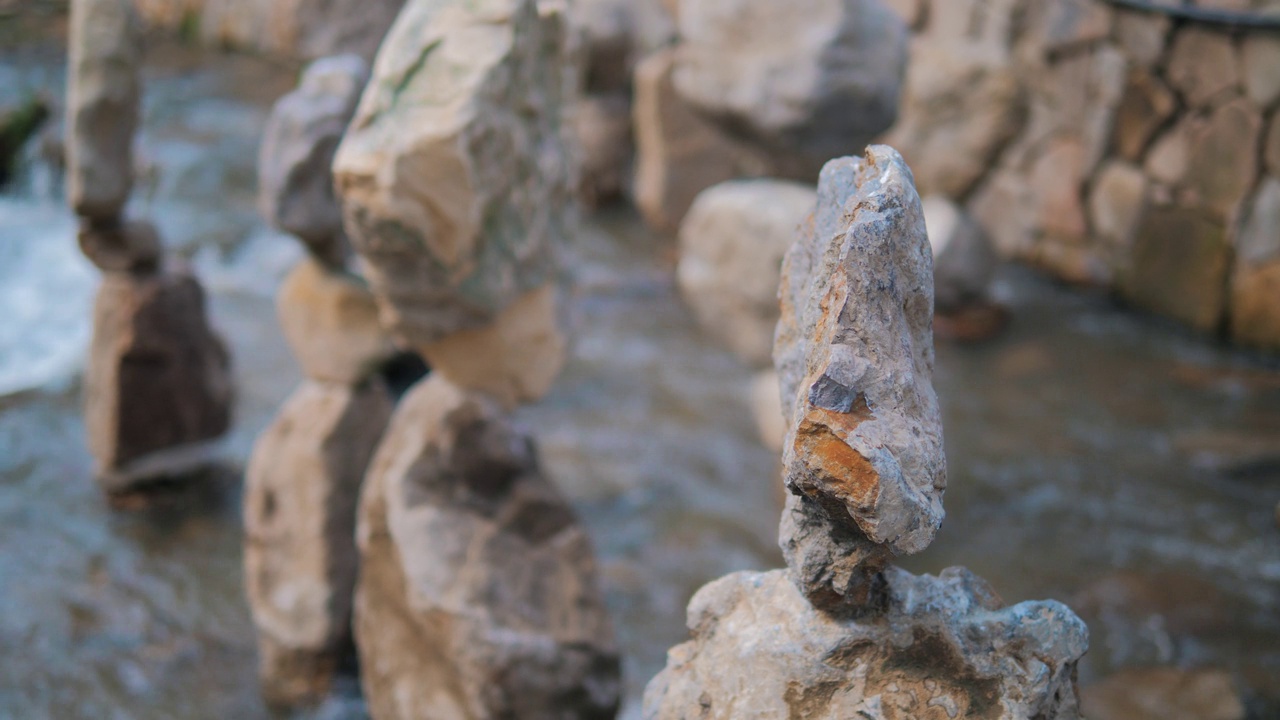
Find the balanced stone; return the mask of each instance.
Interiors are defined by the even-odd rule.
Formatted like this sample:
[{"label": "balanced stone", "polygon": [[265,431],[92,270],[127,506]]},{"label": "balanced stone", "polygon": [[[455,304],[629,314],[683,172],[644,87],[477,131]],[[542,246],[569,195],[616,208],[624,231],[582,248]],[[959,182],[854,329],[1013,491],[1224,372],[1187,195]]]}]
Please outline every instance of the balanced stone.
[{"label": "balanced stone", "polygon": [[567,147],[567,115],[573,104],[577,74],[562,13],[550,6],[542,13],[532,0],[417,0],[406,5],[379,52],[369,84],[334,160],[335,182],[344,207],[345,226],[364,262],[385,323],[405,345],[416,347],[459,331],[488,325],[517,297],[554,279],[554,248],[570,233],[573,217],[574,172]]},{"label": "balanced stone", "polygon": [[886,602],[882,616],[862,620],[834,617],[813,609],[781,571],[733,574],[702,587],[689,604],[688,619],[692,640],[669,651],[667,666],[645,689],[643,717],[647,720],[676,720],[695,717],[710,720],[762,720],[780,718],[881,720],[979,718],[1022,720],[1029,718],[1077,719],[1078,715],[1074,678],[1076,663],[1087,648],[1087,626],[1066,607],[1055,601],[1024,602],[1007,608],[987,583],[963,568],[949,568],[936,577],[890,568],[884,574]]},{"label": "balanced stone", "polygon": [[417,385],[401,401],[371,465],[361,504],[358,532],[361,566],[356,602],[356,630],[365,694],[372,715],[380,720],[452,718],[602,719],[615,717],[620,693],[619,657],[599,587],[589,540],[566,502],[540,470],[532,440],[504,419],[502,407],[482,395],[461,390],[434,374]]},{"label": "balanced stone", "polygon": [[137,125],[140,99],[141,28],[131,0],[73,0],[68,34],[69,56],[67,103],[67,191],[70,204],[77,214],[89,218],[107,220],[116,218],[126,204],[133,182],[132,154],[133,136]]},{"label": "balanced stone", "polygon": [[946,472],[939,407],[933,388],[933,260],[919,198],[910,171],[896,150],[872,145],[864,158],[842,158],[829,162],[821,174],[815,216],[786,256],[780,293],[783,308],[774,352],[789,429],[783,460],[792,497],[784,516],[782,545],[798,584],[814,604],[832,609],[870,600],[874,575],[892,553],[916,553],[930,543],[942,520]]},{"label": "balanced stone", "polygon": [[779,314],[777,298],[782,259],[800,224],[814,208],[814,188],[785,180],[735,180],[708,188],[698,196],[680,228],[680,257],[676,275],[682,295],[705,330],[754,367],[771,367],[773,337]]},{"label": "balanced stone", "polygon": [[103,272],[120,272],[149,273],[158,270],[162,255],[162,246],[157,229],[151,223],[143,221],[123,221],[118,217],[107,220],[96,220],[89,218],[82,220],[78,234],[78,243],[83,254]]},{"label": "balanced stone", "polygon": [[336,267],[341,267],[345,256],[341,208],[334,195],[331,168],[334,154],[368,79],[368,65],[357,55],[344,55],[321,59],[311,64],[304,72],[298,88],[282,97],[274,106],[264,128],[258,161],[259,201],[264,217],[279,228],[301,238],[313,255]]},{"label": "balanced stone", "polygon": [[285,338],[306,376],[314,380],[344,384],[357,384],[366,379],[397,352],[389,336],[379,323],[376,303],[370,291],[357,277],[330,270],[315,260],[305,260],[292,270],[281,285],[277,299],[277,314]]},{"label": "balanced stone", "polygon": [[205,294],[196,280],[184,272],[141,276],[110,273],[105,275],[94,306],[94,330],[85,377],[85,417],[90,449],[95,457],[97,478],[109,492],[122,491],[139,482],[178,475],[208,461],[207,443],[223,434],[229,425],[233,391],[228,351],[206,321]]},{"label": "balanced stone", "polygon": [[878,0],[803,0],[781,4],[772,0],[681,0],[678,21],[680,42],[674,79],[676,90],[689,102],[743,136],[774,151],[803,157],[815,172],[827,158],[854,152],[892,124],[896,117],[907,56],[907,29],[901,18]]},{"label": "balanced stone", "polygon": [[358,560],[355,539],[356,510],[364,473],[393,409],[391,397],[377,378],[356,387],[306,381],[294,392],[256,444],[245,475],[245,574],[247,593],[259,639],[260,675],[264,695],[274,704],[291,705],[316,703],[331,689],[336,669],[354,653],[351,630],[352,605]]}]

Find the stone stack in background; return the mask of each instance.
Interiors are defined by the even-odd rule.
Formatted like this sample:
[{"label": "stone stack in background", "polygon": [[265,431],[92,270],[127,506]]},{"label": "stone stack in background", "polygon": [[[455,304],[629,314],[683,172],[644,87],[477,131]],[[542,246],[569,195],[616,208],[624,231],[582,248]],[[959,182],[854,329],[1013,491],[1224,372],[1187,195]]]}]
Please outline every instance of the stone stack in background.
[{"label": "stone stack in background", "polygon": [[579,73],[567,20],[559,6],[522,0],[410,0],[377,56],[373,76],[335,159],[334,170],[347,228],[370,278],[383,322],[402,344],[423,354],[433,373],[409,391],[396,410],[366,476],[358,526],[361,571],[354,610],[362,679],[371,714],[379,720],[452,717],[605,718],[615,714],[620,695],[619,656],[598,584],[590,544],[567,503],[540,471],[532,439],[508,420],[507,411],[546,393],[565,359],[565,344],[557,310],[557,249],[574,229],[575,180],[568,123],[576,98]]},{"label": "stone stack in background", "polygon": [[[1224,26],[1113,7],[1103,0],[1066,0],[1044,3],[1021,0],[921,0],[896,4],[915,30],[901,119],[886,137],[910,160],[922,193],[944,195],[971,211],[1003,255],[1026,260],[1070,281],[1114,286],[1131,303],[1207,332],[1225,331],[1235,342],[1280,350],[1280,231],[1275,208],[1280,176],[1280,35],[1273,31],[1229,31]],[[1266,14],[1280,10],[1277,0],[1200,0],[1183,8]]]},{"label": "stone stack in background", "polygon": [[76,0],[72,3],[69,36],[69,79],[67,95],[67,176],[69,204],[80,218],[79,243],[86,256],[105,273],[94,307],[94,330],[85,374],[86,428],[99,482],[108,493],[121,493],[151,481],[177,479],[213,459],[212,442],[224,433],[230,422],[232,390],[228,353],[207,322],[203,289],[185,269],[165,264],[160,239],[152,224],[124,217],[133,179],[132,148],[139,113],[141,48],[140,23],[129,0]]},{"label": "stone stack in background", "polygon": [[932,385],[932,258],[919,199],[903,159],[889,147],[874,146],[863,159],[843,158],[828,163],[821,175],[816,209],[787,255],[781,292],[782,310],[774,353],[789,418],[784,460],[788,499],[779,539],[789,568],[766,573],[736,573],[704,586],[689,604],[690,641],[669,651],[667,667],[646,688],[644,716],[652,719],[774,717],[890,719],[907,717],[1078,718],[1074,667],[1087,648],[1087,628],[1066,606],[1053,601],[1025,602],[1007,608],[988,584],[963,568],[951,568],[936,576],[915,576],[888,565],[894,554],[919,552],[931,542],[941,522],[946,473],[940,414]]},{"label": "stone stack in background", "polygon": [[833,155],[856,152],[894,121],[906,61],[906,26],[879,0],[813,0],[782,4],[765,0],[681,0],[677,11],[678,43],[646,59],[636,68],[634,113],[637,145],[635,199],[647,222],[659,231],[674,232],[698,193],[715,184],[738,177],[776,177],[813,183],[823,162]]},{"label": "stone stack in background", "polygon": [[372,293],[345,265],[349,253],[341,222],[341,209],[333,193],[330,167],[335,151],[369,76],[367,64],[357,55],[322,58],[305,69],[298,88],[277,101],[265,127],[259,160],[259,192],[263,215],[277,227],[298,237],[311,255],[289,274],[277,297],[278,316],[287,341],[306,378],[257,441],[247,469],[245,495],[245,577],[250,609],[259,632],[260,678],[264,695],[274,706],[312,705],[325,698],[339,669],[353,658],[351,612],[358,561],[355,539],[356,508],[364,474],[393,409],[393,401],[376,370],[394,352],[388,335],[380,326]]}]

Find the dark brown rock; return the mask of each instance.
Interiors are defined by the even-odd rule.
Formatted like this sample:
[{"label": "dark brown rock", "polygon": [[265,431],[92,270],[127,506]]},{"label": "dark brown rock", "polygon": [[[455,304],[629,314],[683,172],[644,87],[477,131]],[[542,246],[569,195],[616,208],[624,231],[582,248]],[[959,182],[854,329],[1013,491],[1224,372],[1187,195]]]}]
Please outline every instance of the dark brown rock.
[{"label": "dark brown rock", "polygon": [[1226,280],[1231,254],[1224,223],[1205,210],[1173,206],[1149,206],[1139,222],[1132,253],[1120,272],[1119,287],[1122,295],[1137,306],[1181,321],[1203,331],[1214,331],[1223,315],[1226,301]]}]

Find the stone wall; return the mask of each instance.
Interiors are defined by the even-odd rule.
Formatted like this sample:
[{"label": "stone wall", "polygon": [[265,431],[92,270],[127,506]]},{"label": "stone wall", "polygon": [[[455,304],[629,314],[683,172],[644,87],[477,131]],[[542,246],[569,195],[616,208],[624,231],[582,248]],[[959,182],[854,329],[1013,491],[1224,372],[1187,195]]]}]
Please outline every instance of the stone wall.
[{"label": "stone wall", "polygon": [[922,194],[943,194],[965,205],[989,233],[1003,254],[1030,262],[1066,280],[1114,287],[1130,304],[1254,347],[1280,348],[1280,30],[1244,29],[1187,16],[1198,12],[1280,14],[1278,0],[1201,0],[1174,8],[1174,14],[1119,9],[1106,0],[900,0],[894,4],[914,30],[901,117],[885,139],[909,160]]}]

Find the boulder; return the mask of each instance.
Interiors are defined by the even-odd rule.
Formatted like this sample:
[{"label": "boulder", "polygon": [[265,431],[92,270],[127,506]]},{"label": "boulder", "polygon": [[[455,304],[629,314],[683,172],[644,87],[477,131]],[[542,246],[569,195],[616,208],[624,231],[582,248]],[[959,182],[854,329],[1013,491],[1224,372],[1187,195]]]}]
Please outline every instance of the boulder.
[{"label": "boulder", "polygon": [[369,289],[356,277],[329,269],[316,260],[308,259],[296,266],[282,283],[277,295],[277,314],[284,336],[306,377],[319,381],[348,385],[358,384],[377,371],[397,351],[387,333],[379,323],[376,303]]},{"label": "boulder", "polygon": [[259,202],[264,217],[275,226],[300,238],[314,255],[334,267],[342,267],[346,254],[341,208],[334,195],[331,168],[334,154],[368,79],[368,66],[358,55],[343,55],[321,59],[307,67],[297,89],[280,98],[273,107],[264,129],[258,158]]},{"label": "boulder", "polygon": [[631,101],[626,94],[586,96],[579,103],[574,116],[574,123],[581,163],[577,197],[588,207],[595,207],[622,196],[630,178],[634,144],[632,140]]},{"label": "boulder", "polygon": [[935,312],[956,311],[968,306],[987,303],[989,286],[999,265],[999,259],[980,225],[960,207],[943,196],[930,196],[923,199],[921,204],[934,261]]},{"label": "boulder", "polygon": [[884,573],[885,612],[872,618],[836,617],[814,610],[781,571],[733,574],[704,586],[691,600],[687,614],[691,640],[670,650],[666,667],[645,689],[643,717],[647,720],[676,720],[695,717],[710,720],[758,720],[801,717],[810,720],[987,718],[1009,720],[1077,718],[1074,667],[1087,648],[1087,628],[1067,607],[1054,601],[1025,602],[1007,608],[987,583],[963,568],[949,568],[936,577],[891,568]]},{"label": "boulder", "polygon": [[97,220],[113,220],[119,216],[130,195],[133,178],[132,156],[133,138],[137,126],[140,100],[141,26],[130,0],[76,0],[72,3],[68,39],[69,52],[66,109],[66,181],[69,204],[78,215]]},{"label": "boulder", "polygon": [[549,390],[562,369],[567,356],[567,342],[561,330],[555,288],[545,287],[527,293],[508,306],[490,326],[455,333],[439,341],[421,346],[419,350],[435,372],[461,387],[486,393],[508,408],[543,397]]},{"label": "boulder", "polygon": [[98,480],[108,492],[126,491],[139,482],[179,476],[209,461],[208,442],[224,434],[230,421],[233,390],[229,358],[225,346],[207,323],[204,292],[197,281],[184,271],[142,276],[106,273],[94,304],[94,329],[85,375],[85,424]]},{"label": "boulder", "polygon": [[783,457],[787,486],[793,495],[784,514],[781,544],[801,591],[822,609],[866,603],[876,572],[891,553],[915,553],[930,543],[942,520],[946,472],[940,412],[933,386],[933,261],[921,205],[909,170],[898,153],[887,146],[870,146],[864,158],[840,158],[827,163],[820,178],[816,213],[786,255],[781,291],[782,311],[774,352],[789,429]]},{"label": "boulder", "polygon": [[351,620],[358,559],[355,543],[356,508],[364,474],[394,406],[380,379],[353,387],[304,380],[256,442],[246,473],[244,510],[246,591],[259,638],[260,678],[264,695],[273,705],[306,705],[321,702],[331,689],[335,672],[353,654]]},{"label": "boulder", "polygon": [[699,194],[679,228],[680,256],[676,275],[682,295],[705,330],[747,362],[757,368],[770,367],[774,333],[779,315],[777,296],[783,256],[793,240],[797,227],[812,212],[816,197],[813,188],[784,180],[734,180],[713,186]]},{"label": "boulder", "polygon": [[602,719],[615,717],[621,688],[619,655],[599,587],[589,540],[567,503],[540,470],[532,440],[504,419],[500,406],[481,395],[460,390],[434,374],[413,388],[400,403],[370,468],[362,498],[357,536],[362,560],[356,600],[356,634],[365,696],[372,716],[384,720],[450,718],[521,718]]},{"label": "boulder", "polygon": [[777,154],[793,155],[808,165],[808,182],[827,158],[856,152],[895,121],[907,56],[907,29],[901,17],[877,0],[800,0],[786,4],[765,0],[681,0],[678,22],[680,41],[673,80],[679,95],[727,128]]},{"label": "boulder", "polygon": [[403,344],[416,347],[464,330],[487,326],[515,299],[553,279],[555,248],[571,233],[575,180],[567,142],[567,115],[575,100],[577,74],[562,13],[550,8],[540,13],[533,0],[444,0],[412,2],[404,8],[379,52],[372,77],[334,160],[335,181],[351,241],[363,258],[385,324]]}]

